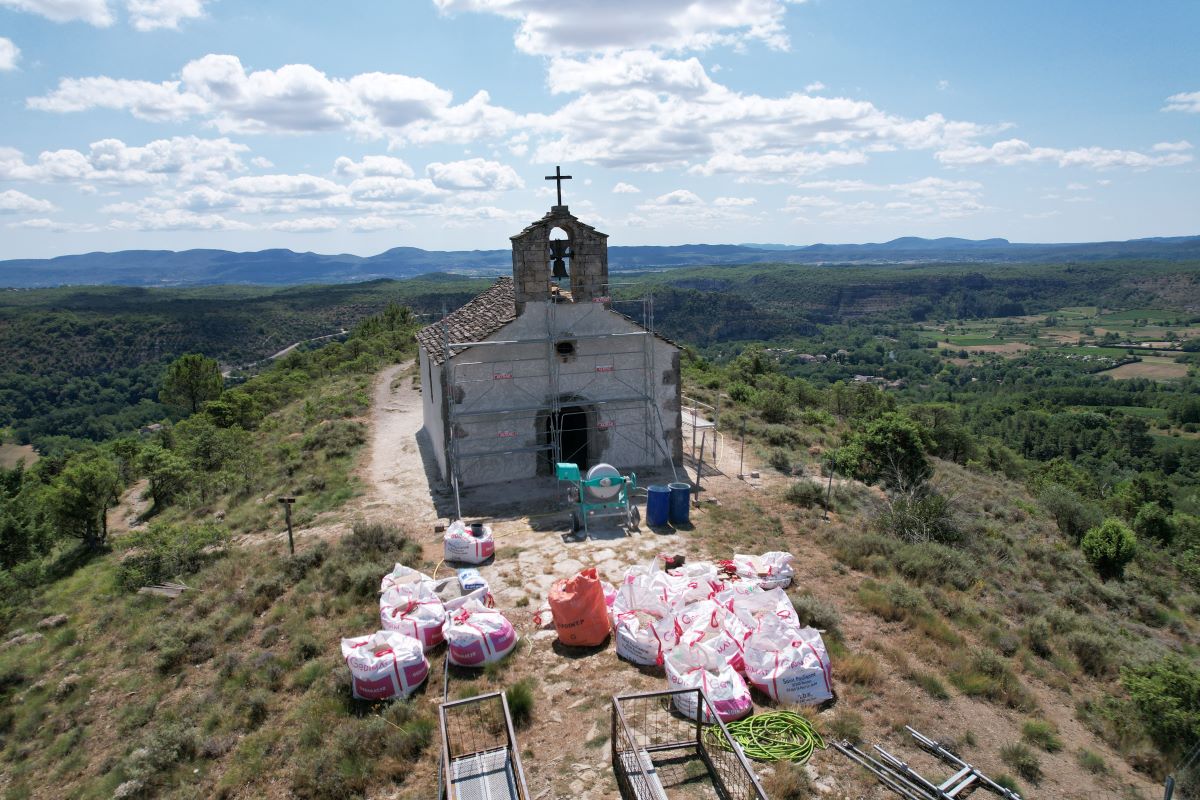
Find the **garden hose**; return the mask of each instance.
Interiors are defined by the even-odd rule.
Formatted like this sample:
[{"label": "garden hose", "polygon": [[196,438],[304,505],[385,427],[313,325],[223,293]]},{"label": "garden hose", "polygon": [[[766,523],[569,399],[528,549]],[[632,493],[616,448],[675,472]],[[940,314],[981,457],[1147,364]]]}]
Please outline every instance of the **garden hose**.
[{"label": "garden hose", "polygon": [[[752,716],[726,725],[729,735],[738,742],[747,757],[759,761],[791,761],[802,764],[807,762],[815,749],[825,749],[826,745],[823,738],[805,717],[790,711],[774,711]],[[704,735],[708,745],[728,750],[732,749],[721,734],[719,724],[705,728]]]}]

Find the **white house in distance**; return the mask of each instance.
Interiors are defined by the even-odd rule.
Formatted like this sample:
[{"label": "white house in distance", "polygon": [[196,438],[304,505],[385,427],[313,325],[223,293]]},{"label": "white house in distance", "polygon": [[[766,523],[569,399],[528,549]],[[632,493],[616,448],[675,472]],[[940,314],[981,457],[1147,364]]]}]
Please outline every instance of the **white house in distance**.
[{"label": "white house in distance", "polygon": [[561,201],[548,214],[512,238],[513,276],[498,278],[494,285],[442,320],[417,332],[425,427],[442,479],[461,487],[553,475],[555,462],[572,462],[584,470],[598,463],[609,463],[624,472],[671,466],[682,458],[679,347],[633,320],[653,320],[652,300],[614,301],[609,292],[607,236],[575,218]]}]

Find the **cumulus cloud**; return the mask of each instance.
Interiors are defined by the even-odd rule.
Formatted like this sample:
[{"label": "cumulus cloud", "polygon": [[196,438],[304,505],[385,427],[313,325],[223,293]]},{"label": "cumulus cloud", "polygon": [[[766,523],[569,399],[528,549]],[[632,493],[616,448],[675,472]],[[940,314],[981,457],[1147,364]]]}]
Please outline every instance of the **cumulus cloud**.
[{"label": "cumulus cloud", "polygon": [[433,0],[442,12],[483,12],[492,13],[520,23],[515,39],[517,47],[524,52],[539,55],[555,52],[585,52],[656,47],[670,50],[701,49],[724,44],[738,44],[753,40],[761,41],[773,48],[784,49],[789,45],[783,24],[787,0],[609,0],[599,15],[590,0],[561,0],[551,3],[540,0]]},{"label": "cumulus cloud", "polygon": [[9,39],[0,36],[0,71],[8,71],[15,70],[20,54],[19,48]]},{"label": "cumulus cloud", "polygon": [[479,158],[445,163],[435,162],[427,165],[426,174],[437,188],[453,190],[501,191],[523,188],[525,183],[510,166]]},{"label": "cumulus cloud", "polygon": [[287,220],[275,223],[270,226],[272,230],[295,233],[308,233],[325,232],[337,229],[340,223],[335,217],[326,217],[300,218]]},{"label": "cumulus cloud", "polygon": [[55,206],[50,202],[34,198],[17,190],[7,190],[0,193],[0,214],[48,213],[55,210]]},{"label": "cumulus cloud", "polygon": [[730,208],[743,207],[748,207],[756,204],[758,199],[750,197],[716,197],[713,202],[713,206]]},{"label": "cumulus cloud", "polygon": [[409,230],[414,226],[406,220],[395,218],[390,218],[377,215],[370,215],[362,217],[354,218],[348,221],[348,226],[353,232],[366,233],[388,230]]},{"label": "cumulus cloud", "polygon": [[202,17],[204,13],[204,0],[127,0],[127,8],[131,23],[138,31],[149,31],[159,29],[178,29],[181,21]]},{"label": "cumulus cloud", "polygon": [[0,6],[37,14],[55,22],[82,21],[100,27],[110,26],[115,21],[106,0],[0,0]]},{"label": "cumulus cloud", "polygon": [[519,116],[492,105],[486,92],[479,92],[461,105],[453,105],[451,93],[422,78],[386,73],[363,73],[346,79],[332,78],[309,64],[289,64],[276,69],[247,72],[237,56],[210,54],[184,65],[180,80],[158,82],[97,77],[63,78],[53,92],[26,100],[29,108],[56,113],[79,112],[97,108],[125,110],[137,118],[153,121],[180,121],[198,116],[224,133],[305,133],[340,130],[368,138],[392,137],[398,141],[429,143],[444,141],[465,142],[487,135],[501,135],[515,126]]},{"label": "cumulus cloud", "polygon": [[640,193],[641,190],[636,186],[626,182],[618,182],[612,189],[613,193],[620,194],[629,194]]},{"label": "cumulus cloud", "polygon": [[559,57],[552,60],[548,72],[548,86],[553,93],[578,93],[620,88],[639,88],[651,91],[695,95],[711,91],[716,87],[697,58],[683,60],[669,59],[648,51],[626,51],[596,56],[583,60]]},{"label": "cumulus cloud", "polygon": [[1193,145],[1188,141],[1182,140],[1175,142],[1160,142],[1153,145],[1152,150],[1160,152],[1181,152],[1193,149]]},{"label": "cumulus cloud", "polygon": [[257,197],[316,198],[334,195],[343,191],[343,187],[336,183],[327,179],[307,174],[277,174],[273,175],[246,176],[235,179],[228,183],[228,190],[236,194]]},{"label": "cumulus cloud", "polygon": [[828,191],[843,195],[858,194],[859,198],[848,199],[823,195],[793,195],[788,197],[783,208],[786,212],[837,222],[859,222],[904,219],[918,221],[958,219],[988,210],[982,199],[984,185],[975,181],[928,177],[917,180],[895,183],[872,183],[854,180],[804,182],[798,185],[805,189]]},{"label": "cumulus cloud", "polygon": [[822,91],[826,88],[825,84],[819,81],[815,81],[804,86],[804,93],[816,93]]},{"label": "cumulus cloud", "polygon": [[994,164],[1005,166],[1034,163],[1054,163],[1061,167],[1080,167],[1094,169],[1104,169],[1118,167],[1141,168],[1178,165],[1191,161],[1191,155],[1174,152],[1156,156],[1135,151],[1092,147],[1066,149],[1047,147],[1036,147],[1021,139],[1009,139],[989,146],[977,145],[966,145],[947,148],[936,153],[936,158],[944,164],[955,166]]},{"label": "cumulus cloud", "polygon": [[50,232],[55,233],[84,233],[98,230],[97,226],[91,223],[75,223],[45,218],[33,218],[16,221],[8,224],[8,228],[17,228]]},{"label": "cumulus cloud", "polygon": [[1175,111],[1193,113],[1200,113],[1200,91],[1192,92],[1180,93],[1167,97],[1167,105],[1162,109],[1165,111]]},{"label": "cumulus cloud", "polygon": [[[0,0],[0,7],[7,7],[36,14],[56,22],[82,21],[98,27],[109,27],[114,21],[114,15],[107,0]],[[140,31],[149,31],[166,28],[177,29],[181,21],[203,16],[205,0],[124,0],[131,26]]]},{"label": "cumulus cloud", "polygon": [[0,179],[36,182],[68,181],[77,183],[96,182],[133,185],[161,183],[171,178],[183,183],[201,183],[224,179],[229,173],[244,170],[240,155],[249,149],[226,138],[208,139],[191,136],[152,141],[142,146],[131,146],[118,139],[106,139],[93,142],[86,153],[70,149],[42,152],[35,163],[26,163],[22,154],[11,148],[0,148]]},{"label": "cumulus cloud", "polygon": [[334,169],[335,173],[341,176],[357,177],[378,176],[390,176],[406,178],[412,178],[415,174],[411,166],[404,159],[388,156],[368,155],[358,161],[345,157],[339,157],[335,162]]},{"label": "cumulus cloud", "polygon": [[206,231],[238,231],[253,230],[253,225],[217,214],[198,213],[180,209],[169,209],[161,212],[145,211],[132,220],[115,220],[109,223],[109,227],[116,230],[155,231],[179,231],[183,230]]}]

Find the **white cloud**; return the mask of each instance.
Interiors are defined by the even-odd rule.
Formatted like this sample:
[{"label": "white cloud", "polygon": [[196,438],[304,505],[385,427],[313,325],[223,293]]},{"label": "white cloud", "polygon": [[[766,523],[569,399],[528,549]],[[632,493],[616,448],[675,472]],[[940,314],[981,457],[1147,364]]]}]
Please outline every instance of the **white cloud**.
[{"label": "white cloud", "polygon": [[416,174],[410,165],[402,159],[389,156],[368,155],[363,157],[358,163],[347,157],[340,157],[335,161],[334,170],[336,174],[349,177],[388,176],[411,178]]},{"label": "white cloud", "polygon": [[682,205],[689,206],[701,205],[704,203],[699,196],[689,190],[683,189],[678,189],[659,196],[654,199],[653,203],[657,205],[674,206],[678,206]]},{"label": "white cloud", "polygon": [[499,163],[478,158],[446,163],[434,162],[427,165],[426,173],[434,185],[443,189],[456,190],[501,191],[524,188],[524,182],[511,167]]},{"label": "white cloud", "polygon": [[551,52],[584,52],[657,47],[673,50],[702,49],[722,44],[737,44],[753,40],[761,41],[774,48],[787,48],[788,40],[782,24],[787,2],[779,0],[610,0],[604,4],[602,14],[590,0],[560,0],[552,3],[545,0],[433,0],[442,12],[490,12],[521,23],[515,39],[518,48],[527,53],[539,55]]},{"label": "white cloud", "polygon": [[343,187],[328,179],[306,174],[289,175],[285,174],[246,176],[229,181],[228,190],[236,194],[254,197],[293,198],[317,198],[330,196],[343,192]]},{"label": "white cloud", "polygon": [[1200,91],[1194,92],[1178,93],[1167,98],[1167,105],[1162,109],[1165,111],[1176,111],[1192,113],[1200,113]]},{"label": "white cloud", "polygon": [[825,84],[819,81],[815,81],[804,86],[804,92],[810,94],[820,92],[827,88]]},{"label": "white cloud", "polygon": [[741,207],[748,207],[754,205],[758,202],[756,198],[748,197],[716,197],[713,202],[713,206],[730,208]]},{"label": "white cloud", "polygon": [[237,56],[210,54],[185,64],[179,81],[156,82],[99,77],[63,78],[53,92],[26,100],[29,108],[58,113],[79,112],[98,108],[124,110],[141,119],[153,121],[179,121],[199,116],[222,132],[258,133],[342,131],[369,138],[391,137],[402,143],[468,142],[484,136],[499,136],[516,127],[519,116],[492,105],[486,92],[480,92],[458,106],[452,104],[452,93],[422,78],[383,73],[364,73],[346,79],[332,78],[308,64],[289,64],[274,70],[246,71]]},{"label": "white cloud", "polygon": [[201,183],[223,180],[229,173],[244,170],[240,155],[249,149],[226,138],[209,139],[187,136],[152,141],[142,146],[131,146],[118,139],[103,139],[91,144],[87,153],[69,149],[41,152],[35,164],[27,164],[20,152],[9,148],[0,148],[0,179],[38,182],[69,181],[79,183],[93,181],[128,185],[161,183],[172,177],[182,183]]},{"label": "white cloud", "polygon": [[138,31],[149,31],[159,29],[178,29],[181,20],[198,18],[204,15],[204,0],[125,0],[131,23]]},{"label": "white cloud", "polygon": [[358,201],[371,201],[381,203],[421,203],[434,201],[446,196],[448,192],[435,186],[431,180],[379,175],[360,178],[351,182],[348,188],[351,196]]},{"label": "white cloud", "polygon": [[640,193],[641,190],[636,186],[626,182],[618,182],[612,189],[612,193],[623,194],[629,194]]},{"label": "white cloud", "polygon": [[944,92],[950,88],[950,81],[943,79],[938,81],[937,85],[937,89]]},{"label": "white cloud", "polygon": [[0,0],[0,6],[37,14],[55,22],[83,21],[99,27],[106,27],[113,23],[113,16],[105,0]]},{"label": "white cloud", "polygon": [[835,192],[841,194],[859,194],[883,199],[838,199],[823,195],[793,195],[788,197],[783,211],[806,214],[816,211],[822,220],[862,222],[888,220],[910,220],[917,221],[957,219],[988,210],[982,201],[983,184],[967,180],[956,181],[933,177],[903,183],[875,184],[862,181],[812,181],[799,184],[802,188]]},{"label": "white cloud", "polygon": [[250,163],[257,168],[267,169],[274,167],[274,164],[271,160],[261,156],[257,156],[252,158]]},{"label": "white cloud", "polygon": [[0,71],[8,71],[15,70],[20,54],[20,49],[9,39],[0,36]]},{"label": "white cloud", "polygon": [[377,215],[370,215],[349,220],[348,227],[355,232],[366,233],[387,230],[409,230],[413,228],[412,224],[402,219],[385,217]]},{"label": "white cloud", "polygon": [[1153,145],[1152,150],[1160,152],[1181,152],[1193,149],[1193,145],[1189,142],[1185,140],[1174,142],[1160,142]]},{"label": "white cloud", "polygon": [[7,190],[0,193],[0,214],[29,213],[47,213],[55,210],[55,206],[48,201],[37,199],[16,190]]},{"label": "white cloud", "polygon": [[548,86],[553,93],[581,93],[620,88],[640,88],[656,92],[669,92],[687,95],[703,94],[716,87],[697,58],[684,60],[668,59],[648,51],[627,51],[618,53],[605,54],[582,60],[561,57],[553,59],[548,69]]},{"label": "white cloud", "polygon": [[47,218],[31,218],[9,223],[8,228],[19,228],[57,233],[84,233],[98,230],[94,224],[88,223],[73,223],[54,220]]},{"label": "white cloud", "polygon": [[1010,139],[987,146],[975,145],[962,145],[945,149],[936,153],[936,158],[944,164],[955,166],[990,164],[1008,166],[1030,163],[1056,163],[1061,167],[1079,167],[1095,169],[1104,169],[1116,167],[1144,168],[1177,165],[1191,161],[1191,156],[1173,152],[1165,155],[1153,156],[1135,151],[1110,149],[1095,147],[1065,149],[1046,147],[1035,147],[1020,139]]},{"label": "white cloud", "polygon": [[133,220],[115,220],[109,223],[109,227],[116,230],[165,231],[194,230],[198,231],[239,230],[252,230],[252,225],[217,214],[197,213],[180,209],[169,209],[161,212],[145,211]]},{"label": "white cloud", "polygon": [[334,217],[320,217],[292,219],[275,223],[270,226],[272,230],[295,233],[306,233],[325,232],[337,229],[340,222]]}]

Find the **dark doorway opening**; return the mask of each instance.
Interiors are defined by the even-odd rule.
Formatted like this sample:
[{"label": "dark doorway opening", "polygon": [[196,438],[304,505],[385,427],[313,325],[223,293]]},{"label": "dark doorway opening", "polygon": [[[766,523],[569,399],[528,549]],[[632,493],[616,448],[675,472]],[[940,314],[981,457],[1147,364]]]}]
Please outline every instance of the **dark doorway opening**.
[{"label": "dark doorway opening", "polygon": [[[589,450],[590,433],[587,413],[583,408],[576,406],[568,406],[563,408],[546,421],[548,426],[553,425],[559,430],[561,459],[565,463],[576,463],[583,473],[592,466]],[[552,428],[548,433],[553,434]]]}]

